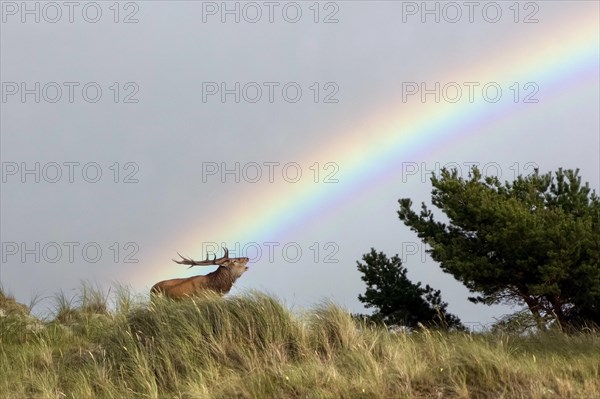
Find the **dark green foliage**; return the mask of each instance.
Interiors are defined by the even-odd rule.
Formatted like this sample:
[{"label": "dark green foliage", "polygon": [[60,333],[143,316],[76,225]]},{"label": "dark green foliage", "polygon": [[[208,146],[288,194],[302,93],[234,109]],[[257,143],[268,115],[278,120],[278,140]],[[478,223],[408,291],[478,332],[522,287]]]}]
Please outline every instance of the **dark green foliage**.
[{"label": "dark green foliage", "polygon": [[382,321],[388,324],[398,324],[410,327],[417,327],[419,323],[429,327],[456,328],[462,328],[459,318],[446,312],[447,303],[442,302],[440,292],[427,285],[422,288],[420,282],[413,284],[406,275],[407,271],[402,265],[400,258],[396,255],[390,259],[382,252],[377,253],[373,247],[370,253],[363,255],[364,264],[357,262],[358,270],[363,274],[362,279],[367,285],[365,295],[359,295],[359,300],[364,303],[366,307],[373,307],[377,309],[372,319],[376,321]]},{"label": "dark green foliage", "polygon": [[432,248],[428,252],[440,264],[442,269],[466,285],[476,296],[469,300],[487,304],[499,303],[526,304],[541,326],[556,321],[562,328],[600,323],[600,199],[587,183],[583,186],[577,171],[559,169],[553,177],[551,172],[543,175],[538,172],[526,177],[519,176],[514,182],[501,184],[496,177],[483,177],[475,166],[466,180],[458,176],[457,171],[443,169],[439,177],[432,176],[432,203],[446,214],[449,220],[448,224],[434,220],[433,214],[423,202],[419,215],[411,209],[412,201],[407,198],[399,200],[400,205],[399,218]]}]

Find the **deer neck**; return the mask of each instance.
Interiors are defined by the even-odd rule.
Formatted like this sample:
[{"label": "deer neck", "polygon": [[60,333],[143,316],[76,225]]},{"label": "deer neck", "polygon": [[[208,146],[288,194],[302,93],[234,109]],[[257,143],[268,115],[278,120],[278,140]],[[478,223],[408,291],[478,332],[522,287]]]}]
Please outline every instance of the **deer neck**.
[{"label": "deer neck", "polygon": [[231,288],[233,284],[238,278],[232,274],[228,268],[221,266],[218,269],[206,276],[210,276],[210,284],[212,289],[220,292],[227,293]]}]

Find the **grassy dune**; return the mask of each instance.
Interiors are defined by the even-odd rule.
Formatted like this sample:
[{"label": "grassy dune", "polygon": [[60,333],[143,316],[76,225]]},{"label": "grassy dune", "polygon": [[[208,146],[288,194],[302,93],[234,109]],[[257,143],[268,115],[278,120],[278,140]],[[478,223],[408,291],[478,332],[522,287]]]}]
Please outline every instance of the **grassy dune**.
[{"label": "grassy dune", "polygon": [[160,300],[150,304],[135,299],[123,288],[111,298],[115,306],[108,306],[107,297],[100,292],[85,287],[75,302],[57,295],[55,313],[50,321],[42,322],[28,315],[25,309],[0,293],[0,396],[10,398],[36,397],[45,398],[337,398],[600,398],[600,333],[589,332],[576,335],[550,334],[527,337],[489,334],[444,333],[426,330],[411,334],[393,334],[384,329],[357,323],[346,311],[325,302],[302,315],[293,314],[274,298],[258,293],[223,298],[211,296],[180,302]]}]

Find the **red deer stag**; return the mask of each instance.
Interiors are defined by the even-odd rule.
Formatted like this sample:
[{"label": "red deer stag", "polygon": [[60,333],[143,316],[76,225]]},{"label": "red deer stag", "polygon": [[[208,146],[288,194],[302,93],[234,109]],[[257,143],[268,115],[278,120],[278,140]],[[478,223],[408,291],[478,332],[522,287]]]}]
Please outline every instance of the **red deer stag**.
[{"label": "red deer stag", "polygon": [[207,290],[213,291],[223,295],[229,292],[233,284],[244,272],[248,270],[247,264],[249,260],[247,257],[233,258],[229,258],[228,253],[228,249],[224,248],[224,256],[217,259],[216,256],[211,260],[207,259],[203,261],[197,261],[184,257],[178,253],[182,260],[172,260],[179,264],[190,265],[189,269],[194,266],[200,266],[219,265],[218,269],[206,275],[200,275],[187,278],[180,278],[161,281],[154,285],[151,290],[151,294],[161,293],[166,296],[173,299],[180,299],[191,296],[197,295]]}]

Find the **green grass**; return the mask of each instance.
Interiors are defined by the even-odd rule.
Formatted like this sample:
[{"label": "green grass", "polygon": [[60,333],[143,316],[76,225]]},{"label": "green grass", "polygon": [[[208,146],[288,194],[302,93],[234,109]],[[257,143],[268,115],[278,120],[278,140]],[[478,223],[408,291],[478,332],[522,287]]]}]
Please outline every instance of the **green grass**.
[{"label": "green grass", "polygon": [[151,304],[133,296],[125,289],[119,288],[110,295],[88,286],[73,300],[57,294],[53,319],[42,322],[28,315],[28,311],[0,293],[0,396],[12,398],[270,398],[600,398],[600,333],[591,332],[569,335],[554,333],[526,337],[496,334],[447,333],[425,330],[410,334],[393,334],[384,329],[357,322],[344,310],[330,303],[322,303],[301,315],[293,314],[276,299],[260,293],[225,297],[209,296],[177,302],[160,299]]}]

